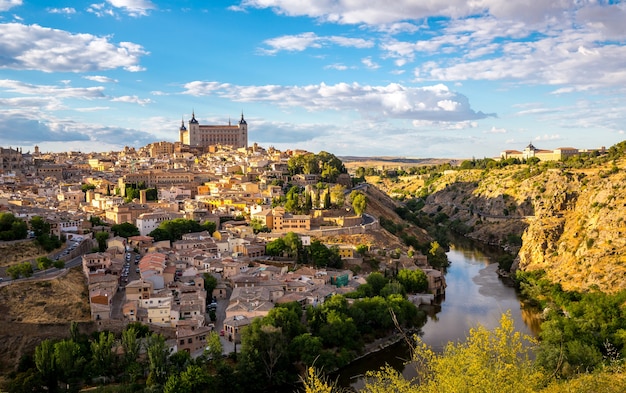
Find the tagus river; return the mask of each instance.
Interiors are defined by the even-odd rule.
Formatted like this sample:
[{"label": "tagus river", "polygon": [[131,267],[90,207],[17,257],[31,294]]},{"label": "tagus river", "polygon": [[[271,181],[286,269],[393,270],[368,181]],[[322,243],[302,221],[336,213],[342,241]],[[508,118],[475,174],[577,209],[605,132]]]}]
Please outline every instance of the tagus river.
[{"label": "tagus river", "polygon": [[[499,325],[502,314],[510,310],[516,330],[535,337],[538,332],[538,321],[531,312],[526,311],[521,308],[520,300],[514,288],[496,274],[497,264],[495,260],[503,251],[482,246],[464,239],[456,239],[447,254],[450,264],[446,274],[447,287],[445,297],[439,304],[427,308],[428,320],[419,333],[423,340],[435,350],[439,351],[450,341],[462,341],[467,337],[470,328],[481,325],[491,329]],[[413,367],[404,367],[404,362],[411,357],[406,343],[399,343],[360,359],[339,371],[338,376],[340,385],[357,389],[362,388],[364,383],[363,375],[369,370],[376,370],[387,363],[399,370],[408,378],[415,376]]]}]

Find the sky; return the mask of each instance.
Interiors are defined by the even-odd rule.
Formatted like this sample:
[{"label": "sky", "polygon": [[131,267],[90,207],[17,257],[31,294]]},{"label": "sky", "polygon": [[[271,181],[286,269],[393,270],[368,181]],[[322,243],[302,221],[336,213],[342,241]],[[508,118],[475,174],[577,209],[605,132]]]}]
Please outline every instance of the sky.
[{"label": "sky", "polygon": [[187,124],[193,112],[201,124],[229,124],[244,115],[249,128],[249,142],[282,150],[303,149],[313,152],[327,151],[339,156],[394,156],[416,158],[471,158],[496,157],[506,149],[523,150],[531,141],[537,148],[552,149],[560,147],[591,148],[608,147],[626,138],[626,2],[607,0],[309,0],[150,0],[58,1],[0,0],[0,146],[32,151],[37,144],[42,152],[105,152],[162,141],[177,141],[181,120]]}]

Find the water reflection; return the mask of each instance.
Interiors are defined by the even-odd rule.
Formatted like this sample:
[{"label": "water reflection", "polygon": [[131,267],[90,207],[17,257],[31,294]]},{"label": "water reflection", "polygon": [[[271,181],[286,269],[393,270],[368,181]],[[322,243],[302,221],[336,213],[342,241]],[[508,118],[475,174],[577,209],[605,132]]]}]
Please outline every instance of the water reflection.
[{"label": "water reflection", "polygon": [[[478,325],[491,329],[499,325],[502,314],[510,310],[516,329],[526,335],[536,336],[539,330],[538,319],[529,311],[523,310],[515,289],[496,274],[497,264],[492,263],[502,251],[482,247],[466,242],[456,242],[447,254],[451,264],[446,273],[447,287],[445,297],[441,299],[441,303],[423,308],[428,313],[428,319],[420,334],[425,343],[439,351],[449,342],[463,341],[469,333],[469,329]],[[415,370],[410,366],[404,368],[403,361],[410,356],[406,345],[402,343],[360,360],[341,370],[339,374],[339,381],[342,386],[350,386],[356,389],[362,388],[364,383],[362,376],[367,370],[376,370],[388,363],[398,370],[402,369],[405,377],[415,376]]]}]

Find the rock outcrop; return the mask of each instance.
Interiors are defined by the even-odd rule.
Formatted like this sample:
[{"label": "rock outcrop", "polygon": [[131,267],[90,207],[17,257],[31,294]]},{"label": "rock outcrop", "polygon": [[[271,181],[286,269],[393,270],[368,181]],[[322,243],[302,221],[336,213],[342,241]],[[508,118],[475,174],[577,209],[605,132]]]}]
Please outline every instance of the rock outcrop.
[{"label": "rock outcrop", "polygon": [[[581,291],[596,289],[606,292],[615,292],[626,288],[626,186],[626,159],[582,169],[551,168],[547,165],[513,165],[500,169],[478,170],[450,170],[424,183],[423,191],[427,190],[426,204],[422,211],[429,214],[446,214],[450,220],[461,223],[468,237],[487,243],[499,245],[517,254],[516,267],[523,270],[544,269],[550,280],[561,284],[564,289]],[[388,184],[394,190],[415,189],[410,178]]]}]

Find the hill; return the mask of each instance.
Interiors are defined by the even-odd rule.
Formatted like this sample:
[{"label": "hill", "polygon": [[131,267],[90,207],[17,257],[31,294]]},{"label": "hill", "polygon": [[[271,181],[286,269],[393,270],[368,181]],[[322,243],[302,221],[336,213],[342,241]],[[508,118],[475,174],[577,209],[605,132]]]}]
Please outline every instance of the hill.
[{"label": "hill", "polygon": [[0,376],[6,369],[13,369],[22,355],[33,352],[35,348],[43,338],[65,338],[69,333],[69,326],[72,321],[81,322],[87,322],[91,321],[87,290],[86,280],[80,269],[74,268],[58,278],[44,281],[24,281],[16,282],[0,287],[0,351],[3,355],[0,364]]},{"label": "hill", "polygon": [[447,220],[458,222],[467,236],[488,243],[500,245],[517,254],[517,265],[524,270],[544,269],[549,279],[562,285],[564,289],[585,291],[593,288],[612,293],[626,288],[626,253],[625,224],[626,189],[622,186],[626,179],[626,160],[623,154],[626,143],[611,148],[607,157],[577,157],[565,163],[552,162],[508,165],[501,168],[492,163],[480,169],[448,170],[427,175],[389,178],[381,177],[373,179],[385,193],[406,196],[422,196],[424,203],[421,212],[431,216],[444,215]]}]

